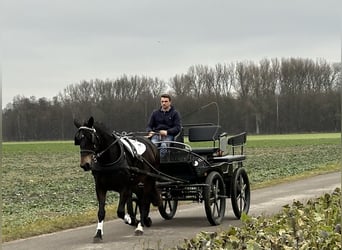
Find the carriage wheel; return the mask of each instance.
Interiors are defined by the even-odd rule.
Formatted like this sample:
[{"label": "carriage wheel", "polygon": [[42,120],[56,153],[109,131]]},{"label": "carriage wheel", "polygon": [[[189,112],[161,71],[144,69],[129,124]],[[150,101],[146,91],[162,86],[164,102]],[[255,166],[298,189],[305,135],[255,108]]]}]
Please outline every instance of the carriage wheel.
[{"label": "carriage wheel", "polygon": [[204,190],[204,194],[205,210],[207,218],[211,225],[219,225],[224,217],[225,211],[226,202],[225,187],[223,179],[221,175],[217,172],[213,171],[208,176],[206,179],[206,184],[208,185]]},{"label": "carriage wheel", "polygon": [[159,211],[161,216],[165,219],[167,220],[171,220],[174,216],[176,212],[178,204],[178,200],[163,200],[161,205],[158,208]]},{"label": "carriage wheel", "polygon": [[240,219],[242,213],[244,212],[247,214],[249,210],[250,204],[250,185],[246,170],[243,168],[239,167],[234,171],[231,184],[231,202],[234,213],[237,218]]}]

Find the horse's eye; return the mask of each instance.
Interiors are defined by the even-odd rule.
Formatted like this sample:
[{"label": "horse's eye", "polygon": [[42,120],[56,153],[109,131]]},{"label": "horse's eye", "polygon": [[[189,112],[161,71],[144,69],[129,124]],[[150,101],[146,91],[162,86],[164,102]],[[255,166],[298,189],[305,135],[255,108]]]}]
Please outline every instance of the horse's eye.
[{"label": "horse's eye", "polygon": [[79,145],[81,140],[84,138],[84,134],[79,131],[79,133],[78,131],[75,135],[75,145]]}]

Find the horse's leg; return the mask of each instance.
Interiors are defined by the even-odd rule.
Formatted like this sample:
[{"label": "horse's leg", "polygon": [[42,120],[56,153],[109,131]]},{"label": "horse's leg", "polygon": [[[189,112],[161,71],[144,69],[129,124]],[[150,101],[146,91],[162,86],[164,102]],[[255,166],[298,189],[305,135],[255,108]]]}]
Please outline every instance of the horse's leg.
[{"label": "horse's leg", "polygon": [[128,196],[127,199],[126,204],[127,212],[124,216],[124,220],[126,224],[132,225],[133,209],[132,199],[131,194],[129,198]]},{"label": "horse's leg", "polygon": [[150,217],[149,216],[150,210],[150,206],[151,202],[150,201],[147,205],[146,203],[146,208],[144,220],[144,226],[149,227],[152,225],[152,221]]},{"label": "horse's leg", "polygon": [[150,218],[148,217],[150,209],[151,200],[150,199],[150,190],[146,189],[144,189],[142,197],[138,197],[140,212],[140,221],[137,226],[135,230],[135,235],[143,235],[143,230],[145,226],[151,226],[152,222]]},{"label": "horse's leg", "polygon": [[117,210],[117,214],[118,218],[124,219],[125,215],[125,206],[127,199],[126,193],[123,190],[121,193],[120,191],[119,198],[119,202]]},{"label": "horse's leg", "polygon": [[[124,220],[126,224],[132,225],[136,225],[137,222],[136,221],[133,211],[132,191],[129,189],[123,189],[120,193],[119,203],[118,205],[117,214],[118,218],[120,218]],[[125,206],[127,206],[127,214],[125,214]]]},{"label": "horse's leg", "polygon": [[105,208],[106,194],[106,190],[99,190],[98,186],[96,189],[96,191],[98,202],[98,223],[95,236],[94,237],[94,242],[100,242],[104,233],[103,229],[103,225],[105,216]]},{"label": "horse's leg", "polygon": [[157,187],[156,186],[155,182],[154,182],[151,188],[150,195],[151,197],[150,198],[153,206],[159,207],[162,203],[162,199],[161,194]]},{"label": "horse's leg", "polygon": [[138,198],[139,209],[140,215],[140,220],[137,224],[135,231],[135,235],[138,236],[143,235],[144,222],[145,206],[143,203],[144,203],[141,198],[142,197]]},{"label": "horse's leg", "polygon": [[[132,191],[128,197],[126,204],[127,212],[124,219],[126,223],[132,226],[136,226],[138,224],[137,215],[137,209],[139,209],[139,206],[137,197],[133,197],[133,194]],[[135,202],[135,207],[134,205]]]}]

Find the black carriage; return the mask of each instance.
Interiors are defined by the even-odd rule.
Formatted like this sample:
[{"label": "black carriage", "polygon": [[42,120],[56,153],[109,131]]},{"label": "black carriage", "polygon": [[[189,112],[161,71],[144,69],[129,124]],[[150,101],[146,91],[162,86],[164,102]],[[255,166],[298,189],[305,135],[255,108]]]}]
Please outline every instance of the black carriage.
[{"label": "black carriage", "polygon": [[[120,197],[117,212],[118,217],[124,219],[126,223],[136,226],[135,234],[139,235],[143,234],[143,226],[151,226],[152,221],[148,216],[151,204],[158,207],[160,213],[163,218],[169,220],[175,216],[179,201],[192,201],[203,202],[208,221],[213,225],[219,225],[225,215],[226,199],[230,197],[235,217],[240,218],[243,213],[248,213],[250,202],[250,187],[248,177],[243,165],[246,158],[244,151],[247,136],[245,132],[236,135],[230,136],[220,131],[220,126],[211,124],[195,124],[185,126],[175,140],[167,142],[167,147],[156,147],[149,139],[144,136],[129,135],[124,132],[120,134],[114,132],[110,134],[100,124],[96,124],[91,116],[87,122],[81,123],[76,120],[74,122],[77,129],[74,141],[80,148],[80,166],[86,171],[91,170],[94,177],[99,208],[98,213],[98,223],[94,241],[97,242],[102,239],[105,214],[106,191],[112,190],[120,193]],[[211,142],[212,146],[201,148],[194,145],[198,142]],[[136,220],[138,209],[141,216],[140,221]],[[128,217],[124,214],[126,205]],[[185,137],[190,143],[185,143]],[[163,156],[159,161],[159,155]]]},{"label": "black carriage", "polygon": [[[248,213],[250,204],[250,185],[247,173],[243,166],[246,157],[244,153],[244,146],[246,143],[247,134],[245,132],[231,136],[220,131],[220,126],[209,124],[194,124],[190,125],[185,125],[181,134],[177,136],[175,141],[169,142],[166,149],[159,147],[160,150],[166,150],[166,154],[161,160],[159,177],[157,183],[158,188],[161,192],[163,202],[159,209],[160,214],[164,219],[169,220],[175,216],[179,201],[192,201],[204,203],[205,210],[207,218],[211,225],[219,225],[224,217],[226,205],[226,199],[230,197],[233,210],[236,217],[240,218],[242,213]],[[213,146],[207,147],[198,147],[194,146],[197,142],[211,142]],[[193,146],[191,146],[183,141],[185,137]]]}]

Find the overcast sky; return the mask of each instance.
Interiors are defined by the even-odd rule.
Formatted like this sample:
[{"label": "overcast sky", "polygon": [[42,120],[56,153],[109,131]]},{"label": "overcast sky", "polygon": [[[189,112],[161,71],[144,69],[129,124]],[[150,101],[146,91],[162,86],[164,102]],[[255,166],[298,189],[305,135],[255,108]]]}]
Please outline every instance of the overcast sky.
[{"label": "overcast sky", "polygon": [[2,44],[1,48],[2,82],[2,107],[11,102],[15,95],[51,98],[64,90],[68,85],[78,83],[83,80],[100,79],[116,79],[124,74],[157,77],[167,81],[176,74],[186,73],[190,66],[198,64],[213,66],[218,63],[228,63],[247,60],[257,62],[264,58],[309,58],[314,60],[322,58],[330,62],[341,62],[341,26],[342,0],[255,0],[251,1],[221,0],[84,0],[60,0],[56,1],[36,0],[3,0],[1,7]]}]

